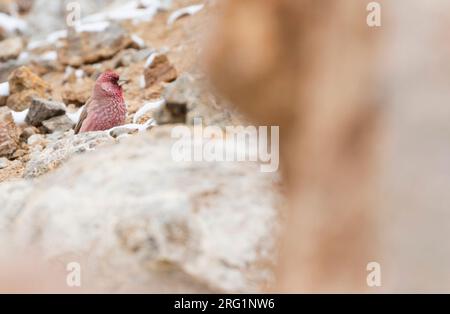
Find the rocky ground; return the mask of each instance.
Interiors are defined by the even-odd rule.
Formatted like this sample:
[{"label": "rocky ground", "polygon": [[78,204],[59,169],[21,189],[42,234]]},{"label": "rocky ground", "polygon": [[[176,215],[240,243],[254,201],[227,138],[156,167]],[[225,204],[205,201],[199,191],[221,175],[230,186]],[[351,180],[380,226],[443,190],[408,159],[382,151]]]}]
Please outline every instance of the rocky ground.
[{"label": "rocky ground", "polygon": [[[82,23],[70,29],[64,26],[63,2],[4,0],[0,4],[0,141],[0,242],[4,241],[15,250],[34,246],[47,261],[61,260],[61,256],[81,256],[89,272],[91,287],[108,291],[126,290],[165,291],[258,291],[270,282],[279,196],[273,175],[261,174],[254,163],[224,164],[198,163],[175,163],[170,157],[170,128],[176,124],[192,124],[194,118],[201,117],[204,124],[226,126],[242,120],[228,103],[216,94],[203,73],[202,65],[205,34],[212,21],[213,1],[79,1],[90,15],[82,17]],[[113,69],[129,81],[124,87],[128,111],[126,128],[75,135],[72,129],[98,75],[108,69]]]}]

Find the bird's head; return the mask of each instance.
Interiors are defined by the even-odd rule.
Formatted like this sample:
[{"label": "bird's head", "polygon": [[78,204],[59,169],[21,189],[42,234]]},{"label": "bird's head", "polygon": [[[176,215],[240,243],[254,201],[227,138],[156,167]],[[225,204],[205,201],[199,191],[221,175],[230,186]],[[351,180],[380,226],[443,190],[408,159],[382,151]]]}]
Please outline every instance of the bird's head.
[{"label": "bird's head", "polygon": [[121,80],[119,74],[111,70],[108,70],[100,75],[97,80],[96,83],[96,87],[103,93],[105,93],[114,96],[122,96],[123,92],[122,89],[122,85],[128,81],[124,80]]}]

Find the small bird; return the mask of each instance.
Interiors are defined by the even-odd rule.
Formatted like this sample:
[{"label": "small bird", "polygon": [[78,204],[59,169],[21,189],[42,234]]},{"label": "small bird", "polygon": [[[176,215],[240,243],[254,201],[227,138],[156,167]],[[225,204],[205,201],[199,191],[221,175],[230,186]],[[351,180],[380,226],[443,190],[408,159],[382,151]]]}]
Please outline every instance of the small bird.
[{"label": "small bird", "polygon": [[100,75],[96,82],[91,96],[86,103],[80,116],[79,121],[75,127],[75,134],[86,132],[107,130],[125,123],[127,109],[124,100],[122,86],[127,80],[120,80],[120,76],[115,71],[107,71]]}]

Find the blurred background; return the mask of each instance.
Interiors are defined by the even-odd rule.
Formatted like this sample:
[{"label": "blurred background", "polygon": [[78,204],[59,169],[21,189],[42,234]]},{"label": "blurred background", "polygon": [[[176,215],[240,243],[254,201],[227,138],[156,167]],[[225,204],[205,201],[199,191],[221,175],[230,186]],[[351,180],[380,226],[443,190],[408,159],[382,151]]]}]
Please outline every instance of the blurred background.
[{"label": "blurred background", "polygon": [[[448,181],[450,177],[450,136],[449,45],[446,39],[449,1],[269,0],[88,1],[0,0],[0,205],[0,242],[6,248],[2,254],[1,291],[15,291],[194,292],[448,292],[450,288],[450,246],[446,243],[450,230]],[[205,125],[229,126],[234,125],[280,126],[280,172],[269,174],[260,173],[255,163],[175,163],[170,156],[172,126],[181,124],[190,127],[199,116]],[[112,68],[131,81],[124,87],[128,110],[127,123],[141,124],[154,118],[158,125],[138,135],[123,129],[120,134],[73,135],[71,128],[99,73]],[[24,118],[36,97],[63,104],[64,111],[33,122]],[[80,287],[71,287],[66,284],[67,263],[79,262],[83,280]],[[379,265],[379,286],[368,285],[369,262]],[[368,4],[379,9],[380,25],[370,27]],[[74,17],[71,2],[79,3],[80,19],[71,26],[66,22]],[[45,266],[38,274],[28,274],[30,259]],[[154,105],[163,98],[165,105]]]}]

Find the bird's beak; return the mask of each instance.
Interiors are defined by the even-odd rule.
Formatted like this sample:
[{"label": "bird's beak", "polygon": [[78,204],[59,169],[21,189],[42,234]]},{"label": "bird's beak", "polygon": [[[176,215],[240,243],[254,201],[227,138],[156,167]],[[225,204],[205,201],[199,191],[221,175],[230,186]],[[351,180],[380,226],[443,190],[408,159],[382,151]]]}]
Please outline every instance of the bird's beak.
[{"label": "bird's beak", "polygon": [[121,86],[122,86],[130,81],[127,79],[119,79],[118,81],[118,85]]}]

